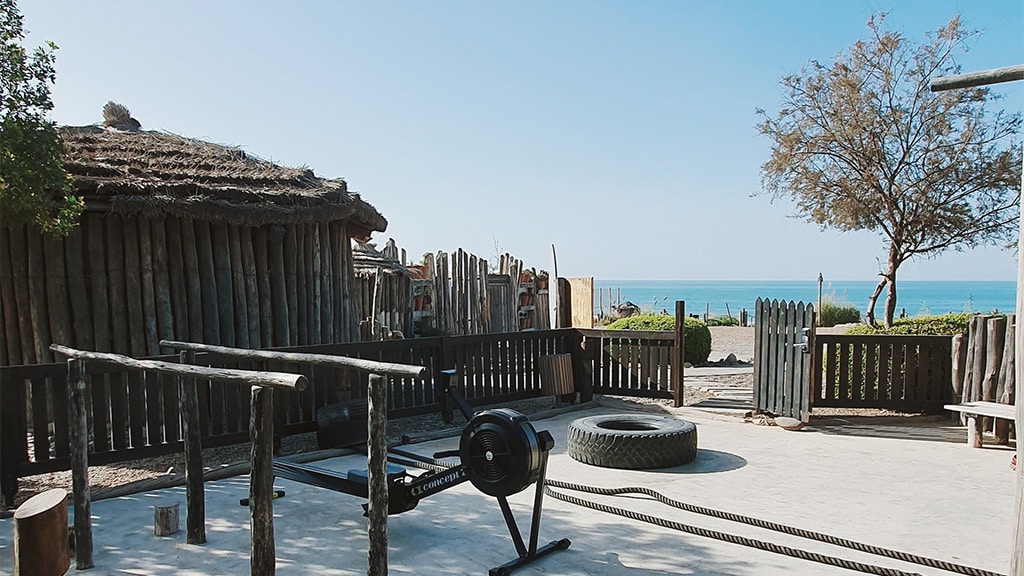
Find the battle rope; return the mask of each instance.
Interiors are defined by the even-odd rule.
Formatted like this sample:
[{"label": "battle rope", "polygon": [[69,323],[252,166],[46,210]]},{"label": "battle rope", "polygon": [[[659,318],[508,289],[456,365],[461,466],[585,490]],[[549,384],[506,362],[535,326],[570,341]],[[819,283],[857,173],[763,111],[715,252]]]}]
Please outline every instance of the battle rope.
[{"label": "battle rope", "polygon": [[1006,576],[994,572],[874,546],[745,516],[711,509],[673,500],[653,490],[643,487],[599,488],[547,480],[544,492],[554,498],[584,507],[689,533],[820,563],[882,576],[907,576],[920,574],[881,567],[796,549],[767,542],[702,528],[588,501],[552,490],[551,487],[601,495],[644,494],[670,506],[686,511],[746,524],[907,562],[971,576]]},{"label": "battle rope", "polygon": [[[551,490],[555,488],[607,496],[617,496],[625,494],[645,494],[664,504],[684,511],[749,525],[893,559],[969,576],[1006,576],[999,573],[880,547],[755,518],[694,505],[669,498],[659,492],[643,487],[599,488],[546,479],[545,493],[553,498],[584,507],[700,536],[717,539],[766,551],[851,570],[882,576],[922,576],[916,572],[908,572],[844,559],[685,524],[589,501]],[[435,459],[425,458],[416,461],[393,457],[388,460],[403,465],[441,472],[451,467],[450,463]]]}]

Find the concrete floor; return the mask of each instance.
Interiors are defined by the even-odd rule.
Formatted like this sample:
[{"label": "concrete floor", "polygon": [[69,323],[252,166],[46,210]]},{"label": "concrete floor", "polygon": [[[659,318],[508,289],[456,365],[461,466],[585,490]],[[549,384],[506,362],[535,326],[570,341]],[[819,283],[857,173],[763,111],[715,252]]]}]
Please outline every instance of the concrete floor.
[{"label": "concrete floor", "polygon": [[[687,466],[655,471],[630,471],[591,467],[569,458],[565,451],[566,424],[579,416],[622,411],[625,406],[607,401],[609,405],[534,422],[535,428],[549,430],[557,440],[549,462],[548,479],[605,487],[644,485],[684,502],[756,517],[871,544],[1002,573],[1008,572],[1016,479],[1008,464],[1013,451],[1006,447],[967,448],[964,428],[935,422],[909,426],[903,422],[880,424],[872,420],[830,419],[797,432],[743,423],[739,419],[685,408],[672,411],[698,425],[699,457]],[[672,530],[587,509],[547,497],[539,541],[571,538],[572,545],[514,573],[525,575],[729,575],[772,576],[853,574],[846,570]],[[95,567],[86,574],[183,575],[247,574],[249,570],[248,510],[237,503],[247,492],[247,477],[206,484],[208,543],[200,547],[184,544],[184,489],[176,488],[93,503]],[[392,574],[482,574],[516,556],[496,501],[466,483],[422,501],[415,510],[389,518],[389,569]],[[366,524],[358,498],[278,479],[276,486],[288,494],[275,502],[277,574],[357,575],[366,573]],[[820,553],[922,574],[949,573],[672,509],[644,497],[592,497],[601,502],[676,521]],[[182,532],[165,538],[153,537],[153,503],[180,501]],[[11,519],[0,521],[0,573],[12,572]],[[533,486],[509,499],[523,529],[527,533]],[[366,466],[361,458],[350,456],[317,463],[323,467],[340,470]],[[411,446],[421,454],[458,447],[458,439],[452,438]]]}]

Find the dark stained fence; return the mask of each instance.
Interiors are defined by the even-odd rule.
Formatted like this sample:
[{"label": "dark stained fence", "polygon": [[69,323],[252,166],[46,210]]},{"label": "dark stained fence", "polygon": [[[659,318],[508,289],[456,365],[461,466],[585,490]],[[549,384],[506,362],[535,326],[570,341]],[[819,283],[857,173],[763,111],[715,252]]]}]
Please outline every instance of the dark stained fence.
[{"label": "dark stained fence", "polygon": [[[469,403],[476,406],[542,396],[541,357],[570,352],[575,388],[586,401],[595,393],[654,398],[673,398],[672,365],[675,333],[563,329],[279,348],[285,351],[330,354],[428,367],[428,378],[396,378],[389,380],[389,417],[400,417],[439,411],[443,369],[458,369],[462,391]],[[87,368],[91,378],[87,399],[91,464],[99,465],[183,451],[176,379],[164,375],[90,362]],[[5,494],[14,494],[18,477],[69,469],[66,363],[0,367],[0,486]],[[308,386],[303,392],[282,392],[275,397],[275,430],[283,436],[316,430],[316,409],[337,401],[366,395],[368,376],[356,370],[263,361],[246,361],[209,354],[197,354],[195,363],[201,365],[298,373],[308,377]],[[199,380],[200,428],[204,447],[248,441],[249,390],[244,386]],[[178,356],[158,356],[151,358],[176,363]]]},{"label": "dark stained fence", "polygon": [[921,412],[936,413],[942,410],[942,406],[952,400],[952,357],[951,352],[952,338],[948,336],[822,335],[816,335],[816,351],[817,365],[813,404],[817,407],[880,408],[909,413]]},{"label": "dark stained fence", "polygon": [[593,393],[650,398],[673,398],[673,385],[670,379],[672,352],[675,341],[675,333],[671,331],[582,330],[578,332],[583,335],[584,355],[584,371],[588,376],[592,375]]},{"label": "dark stained fence", "polygon": [[[472,406],[541,396],[540,357],[579,350],[580,335],[572,329],[558,330],[323,345],[278,349],[299,352],[332,354],[381,361],[427,366],[429,378],[394,378],[389,381],[389,417],[398,417],[440,411],[441,370],[457,368],[463,393]],[[91,464],[99,465],[183,451],[176,379],[161,374],[90,362],[87,367],[91,378],[87,399]],[[16,490],[17,477],[70,469],[67,405],[67,367],[66,363],[0,367],[0,486],[6,496]],[[281,362],[256,362],[199,354],[195,363],[210,366],[302,373],[310,382],[303,392],[281,392],[275,399],[275,428],[281,436],[316,430],[316,409],[343,399],[366,396],[368,375],[353,369],[325,368]],[[206,381],[198,381],[200,424],[203,446],[215,446],[247,441],[250,394],[245,386]],[[151,358],[176,363],[178,356],[160,356]]]}]

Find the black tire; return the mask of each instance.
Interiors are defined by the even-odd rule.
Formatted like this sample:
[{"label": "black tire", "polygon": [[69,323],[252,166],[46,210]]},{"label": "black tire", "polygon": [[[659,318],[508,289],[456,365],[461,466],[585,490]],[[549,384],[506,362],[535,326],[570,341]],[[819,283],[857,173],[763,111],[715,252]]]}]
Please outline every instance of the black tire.
[{"label": "black tire", "polygon": [[656,469],[682,465],[693,461],[697,454],[697,430],[693,422],[662,416],[643,414],[616,414],[585,417],[572,421],[568,428],[568,452],[571,457],[583,463],[604,467],[628,469]]}]

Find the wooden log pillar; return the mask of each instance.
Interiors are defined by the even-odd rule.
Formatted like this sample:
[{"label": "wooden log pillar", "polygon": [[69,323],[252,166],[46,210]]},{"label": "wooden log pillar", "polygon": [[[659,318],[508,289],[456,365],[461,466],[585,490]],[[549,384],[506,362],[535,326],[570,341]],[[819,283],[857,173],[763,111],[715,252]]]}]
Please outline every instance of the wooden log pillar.
[{"label": "wooden log pillar", "polygon": [[74,505],[74,528],[76,547],[76,569],[81,570],[93,568],[93,551],[91,517],[91,495],[88,476],[88,430],[86,404],[87,375],[82,361],[73,358],[67,360],[68,370],[67,382],[69,399],[68,404],[69,434],[72,482],[72,490]]},{"label": "wooden log pillar", "polygon": [[[1002,359],[998,377],[998,383],[995,401],[1004,404],[1014,404],[1015,368],[1014,340],[1015,336],[1015,314],[1006,314],[1004,345]],[[1012,421],[1004,419],[995,419],[994,426],[994,433],[997,444],[1004,445],[1009,444],[1010,430]]]},{"label": "wooden log pillar", "polygon": [[[202,544],[206,543],[205,522],[205,495],[204,490],[200,418],[197,384],[194,378],[179,377],[179,406],[182,420],[185,460],[186,506],[186,543],[191,544]],[[179,353],[180,364],[194,364],[194,352],[184,351]]]},{"label": "wooden log pillar", "polygon": [[[1016,490],[1014,512],[1013,545],[1010,561],[1010,574],[1021,574],[1024,570],[1024,443],[1018,439],[1016,446],[1016,456],[1018,464],[1016,468]],[[1022,210],[1018,230],[1016,299],[1015,306],[1015,318],[1024,318],[1024,256],[1024,212]],[[1020,431],[1024,429],[1024,401],[1020,401],[1024,394],[1024,361],[1015,363],[1015,395],[1016,400],[1015,429],[1019,437]],[[1014,337],[1015,357],[1024,357],[1024,330],[1016,330]],[[1021,192],[1024,197],[1024,167],[1021,169]]]},{"label": "wooden log pillar", "polygon": [[[998,396],[998,383],[1000,370],[1003,362],[1004,340],[1006,333],[1006,319],[1003,315],[986,318],[986,343],[985,366],[982,384],[981,401],[996,401]],[[985,417],[983,430],[993,430],[993,418]]]},{"label": "wooden log pillar", "polygon": [[36,495],[23,503],[15,512],[13,519],[13,576],[61,576],[66,572],[70,564],[67,527],[67,490],[56,488]]},{"label": "wooden log pillar", "polygon": [[670,361],[670,379],[673,392],[673,406],[678,407],[684,406],[684,378],[685,338],[685,301],[675,301],[675,338]]},{"label": "wooden log pillar", "polygon": [[387,382],[385,377],[376,373],[369,375],[368,396],[368,439],[367,443],[368,491],[368,506],[367,510],[369,546],[368,551],[368,576],[386,576],[388,572],[387,550],[388,544],[387,532],[388,494],[386,467]]},{"label": "wooden log pillar", "polygon": [[251,530],[251,576],[274,575],[276,562],[273,519],[273,475],[272,468],[273,446],[273,389],[255,385],[251,389],[251,404],[250,437],[251,438],[249,503]]}]

